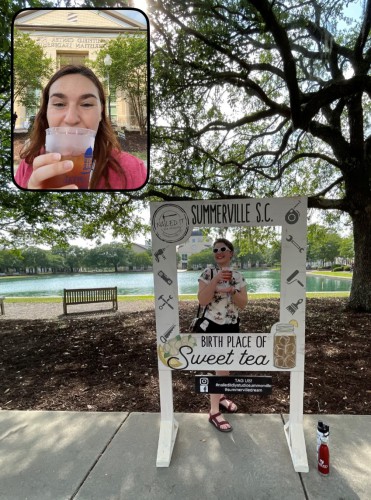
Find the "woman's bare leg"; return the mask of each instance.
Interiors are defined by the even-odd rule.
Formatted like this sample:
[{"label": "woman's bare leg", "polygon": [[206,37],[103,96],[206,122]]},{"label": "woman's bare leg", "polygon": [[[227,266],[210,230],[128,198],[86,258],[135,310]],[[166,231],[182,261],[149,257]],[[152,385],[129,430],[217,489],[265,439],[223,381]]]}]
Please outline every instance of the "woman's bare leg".
[{"label": "woman's bare leg", "polygon": [[[219,413],[219,406],[220,398],[224,395],[222,394],[210,394],[210,414],[213,415],[217,413]],[[215,371],[216,375],[221,376],[225,376],[229,375],[229,371]],[[227,430],[226,429],[230,428],[230,424],[226,423],[221,425],[221,429]],[[225,421],[225,417],[220,416],[215,419],[218,421]]]}]

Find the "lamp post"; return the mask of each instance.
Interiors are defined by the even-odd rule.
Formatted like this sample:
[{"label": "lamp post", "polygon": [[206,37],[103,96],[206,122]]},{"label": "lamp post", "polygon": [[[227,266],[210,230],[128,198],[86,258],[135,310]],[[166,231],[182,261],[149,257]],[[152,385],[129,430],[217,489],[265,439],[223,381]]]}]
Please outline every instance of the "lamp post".
[{"label": "lamp post", "polygon": [[106,66],[107,70],[107,75],[108,95],[108,103],[109,117],[111,123],[111,111],[110,92],[109,72],[109,69],[112,63],[112,59],[110,55],[108,54],[107,54],[104,59],[104,65]]}]

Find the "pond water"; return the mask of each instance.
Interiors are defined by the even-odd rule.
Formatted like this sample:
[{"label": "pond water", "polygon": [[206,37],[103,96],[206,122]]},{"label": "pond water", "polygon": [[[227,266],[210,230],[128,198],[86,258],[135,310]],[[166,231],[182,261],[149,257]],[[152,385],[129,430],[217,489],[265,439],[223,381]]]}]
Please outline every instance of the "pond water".
[{"label": "pond water", "polygon": [[[28,296],[34,297],[51,296],[63,296],[63,288],[82,288],[109,287],[118,286],[118,295],[153,295],[153,275],[149,272],[137,272],[133,273],[115,273],[40,275],[41,276],[0,278],[0,295],[17,297]],[[247,282],[248,293],[267,293],[280,291],[280,272],[268,270],[244,270],[243,274]],[[351,280],[313,276],[307,276],[307,292],[349,291],[351,286]],[[178,286],[179,294],[197,294],[199,271],[178,272]]]}]

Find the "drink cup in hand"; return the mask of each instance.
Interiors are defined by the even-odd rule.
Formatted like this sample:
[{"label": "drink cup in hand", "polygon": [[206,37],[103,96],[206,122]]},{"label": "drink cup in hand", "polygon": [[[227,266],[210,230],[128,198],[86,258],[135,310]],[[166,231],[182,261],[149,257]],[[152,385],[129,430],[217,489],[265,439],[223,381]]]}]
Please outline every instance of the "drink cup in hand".
[{"label": "drink cup in hand", "polygon": [[46,142],[45,146],[46,152],[57,153],[61,153],[61,161],[70,160],[73,162],[73,169],[65,174],[52,177],[43,181],[42,189],[48,189],[59,188],[68,185],[74,184],[80,189],[88,189],[93,159],[93,151],[96,132],[93,130],[74,127],[54,127],[46,130]]},{"label": "drink cup in hand", "polygon": [[232,272],[230,268],[224,268],[223,267],[222,272],[223,281],[230,282],[232,279]]}]

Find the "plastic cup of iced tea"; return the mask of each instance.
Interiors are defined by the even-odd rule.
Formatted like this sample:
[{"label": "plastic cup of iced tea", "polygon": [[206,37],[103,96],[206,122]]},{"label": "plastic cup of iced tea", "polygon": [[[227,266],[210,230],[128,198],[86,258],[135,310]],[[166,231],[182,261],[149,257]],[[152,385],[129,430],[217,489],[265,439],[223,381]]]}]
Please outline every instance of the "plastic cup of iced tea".
[{"label": "plastic cup of iced tea", "polygon": [[223,267],[222,270],[222,276],[224,281],[230,282],[232,280],[232,276],[233,276],[231,268],[227,267]]},{"label": "plastic cup of iced tea", "polygon": [[45,149],[47,153],[61,153],[61,161],[70,160],[73,162],[73,169],[64,174],[52,177],[42,182],[42,189],[53,189],[72,184],[77,185],[79,189],[88,189],[93,160],[93,154],[96,131],[88,129],[72,127],[54,127],[46,129],[46,138]]}]

